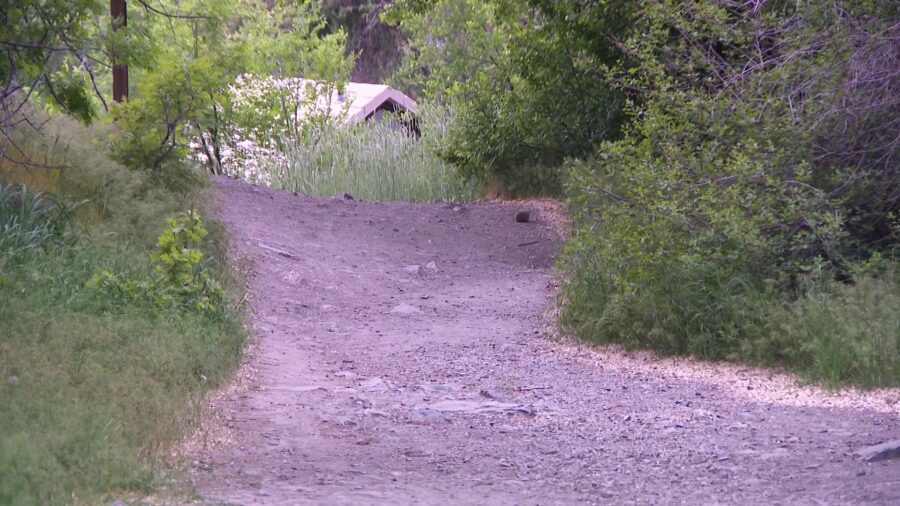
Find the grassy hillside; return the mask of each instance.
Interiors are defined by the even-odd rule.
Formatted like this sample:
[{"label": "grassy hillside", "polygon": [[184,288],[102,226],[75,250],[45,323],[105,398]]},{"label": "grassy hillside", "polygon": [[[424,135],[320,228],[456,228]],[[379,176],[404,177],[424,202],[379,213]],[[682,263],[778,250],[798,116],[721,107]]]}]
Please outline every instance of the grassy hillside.
[{"label": "grassy hillside", "polygon": [[[181,287],[168,288],[158,260],[152,259],[157,237],[167,226],[165,218],[198,205],[200,192],[177,194],[157,188],[141,174],[127,170],[110,160],[104,141],[108,136],[105,127],[88,128],[58,116],[37,136],[34,131],[20,130],[19,146],[44,167],[4,162],[0,176],[0,407],[0,504],[95,504],[129,491],[148,492],[165,472],[160,456],[196,422],[203,393],[223,383],[238,362],[244,336],[239,312],[227,297],[213,310],[192,304]],[[198,242],[204,259],[190,271],[234,288],[224,257],[225,237],[215,223],[204,224],[213,232]],[[132,295],[91,281],[106,271],[134,287]]]}]

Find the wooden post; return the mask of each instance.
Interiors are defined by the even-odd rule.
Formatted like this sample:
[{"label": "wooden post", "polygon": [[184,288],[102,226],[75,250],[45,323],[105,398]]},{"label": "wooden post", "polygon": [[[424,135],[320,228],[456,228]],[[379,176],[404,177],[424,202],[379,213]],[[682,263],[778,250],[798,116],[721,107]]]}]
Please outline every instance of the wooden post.
[{"label": "wooden post", "polygon": [[[113,61],[112,70],[112,75],[113,81],[112,86],[113,90],[113,99],[116,103],[128,98],[128,69],[127,65],[119,64]],[[127,26],[127,17],[126,0],[110,0],[110,14],[115,28]]]}]

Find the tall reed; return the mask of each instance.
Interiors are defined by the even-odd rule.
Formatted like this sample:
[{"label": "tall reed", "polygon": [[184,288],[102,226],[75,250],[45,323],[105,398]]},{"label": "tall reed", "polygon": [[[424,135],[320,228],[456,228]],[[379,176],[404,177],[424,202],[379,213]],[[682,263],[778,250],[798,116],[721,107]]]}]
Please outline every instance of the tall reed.
[{"label": "tall reed", "polygon": [[462,201],[476,198],[475,183],[463,180],[454,173],[452,167],[435,154],[448,119],[446,115],[433,114],[420,117],[421,135],[417,135],[394,120],[387,120],[349,127],[332,125],[314,129],[296,138],[283,140],[283,157],[273,157],[259,164],[273,187],[314,195],[325,196],[347,192],[358,198],[369,200],[403,200],[417,202],[440,200],[449,201]]}]

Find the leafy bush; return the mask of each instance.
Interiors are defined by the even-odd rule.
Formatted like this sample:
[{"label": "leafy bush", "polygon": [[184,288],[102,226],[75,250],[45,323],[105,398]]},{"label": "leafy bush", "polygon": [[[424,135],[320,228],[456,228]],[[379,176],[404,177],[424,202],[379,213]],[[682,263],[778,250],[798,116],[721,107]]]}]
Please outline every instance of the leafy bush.
[{"label": "leafy bush", "polygon": [[895,269],[878,276],[870,275],[860,276],[853,285],[824,280],[821,285],[810,289],[797,301],[791,304],[773,304],[766,313],[766,318],[756,326],[744,330],[750,338],[744,346],[747,358],[765,364],[788,364],[809,378],[835,386],[851,383],[867,387],[898,386],[900,382],[900,314],[900,277]]},{"label": "leafy bush", "polygon": [[[767,129],[754,129],[755,118],[740,112],[725,114],[702,98],[663,97],[647,105],[639,121],[622,141],[604,144],[596,159],[573,164],[570,191],[582,225],[573,243],[573,282],[570,286],[570,300],[605,301],[593,311],[573,310],[592,322],[592,331],[611,339],[651,345],[672,353],[691,353],[716,358],[729,355],[735,343],[729,343],[734,300],[773,290],[787,290],[795,280],[791,274],[804,271],[826,245],[841,237],[842,232],[832,216],[828,198],[808,184],[809,175],[793,162],[794,150],[766,136],[790,136],[788,128],[779,130],[776,117],[768,119]],[[695,132],[705,132],[699,140]]]},{"label": "leafy bush", "polygon": [[[562,263],[567,272],[563,321],[585,339],[619,342],[716,359],[744,359],[791,366],[827,382],[850,381],[868,386],[897,384],[896,321],[876,306],[864,312],[859,304],[877,288],[893,293],[896,282],[866,283],[866,272],[895,256],[897,203],[892,166],[882,158],[890,148],[879,135],[853,139],[858,154],[871,146],[881,157],[857,157],[820,129],[833,119],[832,108],[853,103],[857,122],[892,128],[881,108],[895,106],[881,101],[888,77],[877,73],[869,75],[879,83],[877,92],[854,84],[860,56],[895,43],[885,38],[892,30],[879,6],[856,2],[825,6],[817,2],[767,3],[759,8],[706,3],[642,2],[639,23],[625,43],[630,58],[620,66],[598,69],[631,98],[626,110],[632,119],[620,140],[603,142],[593,157],[571,163],[567,190],[579,227]],[[848,319],[825,327],[815,321],[829,310]],[[860,99],[871,107],[856,109]]]},{"label": "leafy bush", "polygon": [[140,281],[105,270],[97,272],[88,282],[87,287],[107,292],[110,300],[117,301],[119,305],[137,302],[149,303],[161,308],[184,307],[202,315],[221,316],[227,311],[225,296],[223,290],[202,265],[203,253],[198,247],[207,232],[197,211],[191,211],[167,220],[167,227],[158,238],[156,251],[150,254],[156,275],[153,279]]},{"label": "leafy bush", "polygon": [[596,67],[604,64],[613,65],[623,52],[607,40],[617,37],[631,24],[633,2],[617,2],[480,0],[442,0],[433,2],[397,1],[383,15],[410,35],[405,60],[394,79],[398,86],[423,94],[426,99],[443,103],[455,110],[458,118],[438,153],[456,167],[465,178],[473,177],[488,185],[499,185],[510,194],[557,194],[561,188],[560,166],[566,157],[585,156],[594,150],[599,141],[617,135],[622,119],[623,94],[603,79]]},{"label": "leafy bush", "polygon": [[10,159],[0,159],[0,181],[20,181],[30,188],[39,188],[48,192],[43,196],[65,204],[79,221],[88,224],[105,222],[105,231],[127,242],[133,241],[150,248],[156,240],[156,230],[145,223],[163,223],[167,214],[191,196],[184,191],[196,191],[198,187],[173,191],[159,184],[158,179],[146,171],[135,171],[112,159],[110,141],[116,127],[96,123],[86,126],[67,116],[34,114],[27,122],[43,125],[40,131],[35,131],[24,124],[8,133],[19,148],[26,152],[26,160],[33,160],[28,164],[18,164]]},{"label": "leafy bush", "polygon": [[[150,493],[168,471],[165,462],[168,448],[183,437],[185,430],[199,422],[204,393],[228,380],[239,359],[243,334],[239,315],[231,311],[216,319],[178,308],[165,309],[145,304],[122,305],[116,293],[97,294],[83,288],[93,274],[101,266],[139,264],[145,251],[95,237],[59,254],[32,257],[2,275],[6,281],[0,284],[0,400],[0,424],[5,428],[0,438],[0,504],[26,504],[103,503],[124,492]],[[132,268],[132,278],[145,282],[153,273]]]}]

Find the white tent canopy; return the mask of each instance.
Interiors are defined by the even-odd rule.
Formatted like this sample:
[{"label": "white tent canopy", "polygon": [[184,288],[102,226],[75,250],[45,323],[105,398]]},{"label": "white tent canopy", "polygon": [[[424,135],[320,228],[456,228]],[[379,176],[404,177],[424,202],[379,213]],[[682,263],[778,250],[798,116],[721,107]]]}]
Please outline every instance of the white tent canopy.
[{"label": "white tent canopy", "polygon": [[[309,110],[320,111],[326,111],[334,118],[347,125],[353,125],[362,123],[372,118],[380,120],[381,111],[407,111],[413,115],[417,114],[417,105],[410,97],[386,85],[351,82],[347,82],[342,93],[335,88],[328,97],[327,91],[322,95],[316,97],[315,104],[310,106]],[[301,94],[308,92],[322,93],[324,88],[323,83],[302,78],[294,78],[292,86],[297,88]]]},{"label": "white tent canopy", "polygon": [[410,97],[386,85],[371,84],[365,83],[348,82],[345,88],[343,100],[339,97],[335,97],[337,101],[351,101],[347,113],[346,124],[357,124],[367,120],[371,116],[381,109],[402,110],[408,111],[413,114],[417,114],[417,105]]}]

